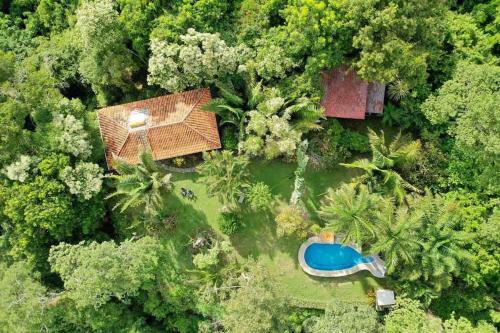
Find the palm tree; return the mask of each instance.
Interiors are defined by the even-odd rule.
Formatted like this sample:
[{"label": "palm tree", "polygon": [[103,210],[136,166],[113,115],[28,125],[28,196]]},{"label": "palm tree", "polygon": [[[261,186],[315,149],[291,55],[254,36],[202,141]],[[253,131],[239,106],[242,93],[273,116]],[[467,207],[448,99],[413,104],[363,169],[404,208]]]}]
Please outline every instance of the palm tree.
[{"label": "palm tree", "polygon": [[438,196],[434,197],[429,191],[424,197],[418,199],[413,205],[416,213],[420,215],[422,225],[419,229],[421,248],[418,256],[413,265],[403,271],[403,276],[410,280],[422,280],[433,286],[434,290],[439,291],[450,286],[452,281],[452,276],[457,275],[462,269],[468,265],[470,258],[470,254],[460,246],[467,236],[464,233],[454,230],[457,212],[453,204],[448,203],[442,198]]},{"label": "palm tree", "polygon": [[163,204],[163,193],[172,188],[171,175],[162,170],[154,161],[152,155],[146,152],[141,152],[139,158],[140,162],[136,165],[131,164],[123,160],[117,159],[114,162],[114,167],[118,174],[109,176],[116,181],[116,191],[107,197],[108,199],[119,195],[119,200],[113,209],[120,208],[121,212],[133,207],[144,206],[144,211],[147,216],[152,216]]},{"label": "palm tree", "polygon": [[293,103],[284,110],[283,114],[289,116],[291,120],[292,124],[292,128],[302,133],[308,132],[312,130],[321,130],[322,128],[318,121],[324,117],[324,112],[323,108],[317,106],[317,103],[315,103],[309,98],[302,97],[293,101]]},{"label": "palm tree", "polygon": [[380,207],[384,203],[384,199],[379,195],[371,193],[365,185],[361,185],[356,188],[350,184],[343,184],[340,188],[334,189],[329,189],[325,197],[322,201],[319,213],[322,218],[326,221],[326,229],[331,229],[344,235],[342,243],[354,243],[361,246],[364,241],[375,236],[376,224],[375,213]]},{"label": "palm tree", "polygon": [[204,163],[197,167],[197,171],[202,175],[200,182],[207,186],[207,190],[209,195],[218,197],[219,201],[227,208],[234,208],[239,199],[242,194],[244,189],[249,187],[248,158],[244,156],[235,156],[229,151],[214,151],[203,154],[204,159]]},{"label": "palm tree", "polygon": [[419,252],[420,248],[420,240],[417,234],[421,221],[421,214],[417,212],[412,214],[409,213],[408,208],[402,206],[395,210],[394,205],[388,202],[382,210],[377,213],[377,220],[379,225],[377,229],[377,240],[370,248],[371,254],[381,253],[384,258],[388,273],[391,274],[401,265],[410,265],[414,264],[415,259]]},{"label": "palm tree", "polygon": [[380,189],[385,193],[394,196],[397,202],[402,203],[407,192],[412,192],[421,193],[422,191],[405,180],[399,173],[412,164],[416,159],[421,148],[420,140],[408,141],[403,139],[400,132],[391,143],[386,144],[383,130],[379,136],[373,130],[369,129],[369,134],[368,134],[372,156],[371,160],[365,159],[361,159],[348,164],[342,163],[340,164],[348,168],[355,168],[364,170],[365,174],[353,180],[355,184],[366,184],[373,191]]},{"label": "palm tree", "polygon": [[238,129],[238,137],[239,141],[242,141],[245,131],[246,115],[247,111],[254,109],[263,99],[263,94],[262,85],[259,83],[252,83],[248,86],[247,93],[248,97],[246,101],[241,97],[237,93],[232,87],[226,86],[220,83],[216,83],[221,97],[212,99],[201,107],[206,111],[212,112],[216,114],[220,117],[220,125],[232,125]]},{"label": "palm tree", "polygon": [[[215,113],[221,118],[220,125],[224,125],[228,124],[237,128],[239,133],[238,138],[241,143],[245,133],[245,126],[247,118],[247,112],[257,109],[257,106],[270,98],[281,96],[279,90],[271,88],[265,90],[261,82],[256,83],[251,79],[246,89],[246,100],[239,96],[233,88],[219,83],[217,85],[221,97],[213,99],[203,106],[203,110]],[[291,120],[294,129],[303,133],[312,130],[320,130],[319,119],[323,118],[324,110],[320,108],[311,99],[303,97],[292,100],[284,101],[283,106],[279,111],[280,115],[286,115],[286,118]]]}]

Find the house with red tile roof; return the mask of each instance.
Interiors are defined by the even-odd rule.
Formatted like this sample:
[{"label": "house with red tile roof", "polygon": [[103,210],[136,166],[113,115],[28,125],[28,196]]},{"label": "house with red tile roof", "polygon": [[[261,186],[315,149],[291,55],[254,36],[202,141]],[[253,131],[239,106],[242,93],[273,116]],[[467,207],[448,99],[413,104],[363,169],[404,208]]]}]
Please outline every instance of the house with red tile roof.
[{"label": "house with red tile roof", "polygon": [[135,164],[139,162],[139,155],[141,151],[146,150],[150,151],[154,160],[160,160],[182,156],[220,148],[221,146],[215,114],[201,110],[202,106],[211,100],[210,92],[207,88],[189,91],[104,108],[97,111],[100,131],[105,148],[105,152],[108,168],[113,169],[113,160],[120,158],[130,163]]},{"label": "house with red tile roof", "polygon": [[330,117],[353,119],[365,119],[366,114],[379,113],[383,113],[383,108],[385,89],[385,85],[377,82],[367,82],[362,80],[355,71],[350,69],[346,65],[342,65],[328,72],[323,72],[322,77],[322,83],[325,93],[321,101],[321,105],[325,110],[325,116]]}]

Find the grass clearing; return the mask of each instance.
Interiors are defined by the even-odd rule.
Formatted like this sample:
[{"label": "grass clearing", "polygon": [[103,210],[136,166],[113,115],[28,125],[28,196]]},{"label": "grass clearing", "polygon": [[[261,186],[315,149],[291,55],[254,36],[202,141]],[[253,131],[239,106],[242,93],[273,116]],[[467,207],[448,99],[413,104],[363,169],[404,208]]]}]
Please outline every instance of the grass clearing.
[{"label": "grass clearing", "polygon": [[[253,257],[266,266],[287,294],[294,298],[308,302],[326,302],[334,298],[346,300],[366,300],[366,291],[380,285],[381,280],[375,278],[368,272],[362,272],[343,278],[322,278],[312,277],[304,273],[298,264],[297,255],[301,240],[293,239],[281,239],[276,236],[274,221],[271,213],[244,212],[243,217],[244,226],[236,235],[231,237],[231,241],[240,257]],[[201,230],[210,230],[222,236],[217,223],[220,205],[216,198],[207,197],[205,186],[196,181],[200,177],[196,174],[174,174],[174,195],[169,197],[169,209],[177,218],[177,225],[175,231],[161,235],[163,243],[171,250],[172,261],[181,267],[188,267],[190,263],[190,254],[188,250],[189,239]],[[269,162],[252,162],[249,169],[254,180],[264,182],[270,186],[273,194],[287,201],[293,189],[295,164],[288,164],[275,161]],[[321,197],[330,186],[335,187],[353,177],[356,171],[339,167],[331,170],[323,171],[308,170],[305,177],[307,189],[304,200],[311,213],[318,205]],[[196,200],[192,201],[180,195],[181,186],[195,192]],[[313,213],[311,217],[315,222],[319,222]]]},{"label": "grass clearing", "polygon": [[[350,276],[339,278],[330,278],[312,277],[303,272],[298,262],[297,255],[302,240],[282,238],[276,236],[274,217],[271,212],[259,213],[249,211],[242,213],[243,228],[230,239],[239,256],[243,258],[253,257],[265,266],[282,286],[284,292],[299,301],[312,302],[327,302],[334,298],[345,300],[360,300],[367,299],[366,295],[369,290],[387,284],[386,280],[374,278],[368,271],[362,271]],[[191,268],[191,254],[189,250],[189,240],[201,231],[208,230],[222,237],[226,237],[220,230],[218,224],[219,210],[221,206],[217,199],[208,196],[204,185],[198,182],[199,175],[194,173],[174,173],[173,180],[175,187],[172,194],[168,194],[168,205],[167,210],[176,216],[176,227],[174,231],[162,232],[160,236],[163,243],[169,250],[172,264],[182,268]],[[322,223],[315,212],[323,195],[329,187],[337,187],[343,182],[349,182],[351,178],[358,174],[358,171],[339,166],[328,170],[317,171],[308,169],[305,175],[306,183],[306,192],[303,199],[314,223]],[[253,181],[260,181],[266,183],[277,198],[288,201],[293,190],[295,163],[286,163],[274,160],[251,162],[249,169]],[[344,125],[366,134],[368,127],[378,131],[383,128],[388,138],[394,136],[398,131],[382,126],[379,117],[370,117],[365,122],[346,121]],[[182,187],[193,191],[196,197],[193,201],[182,197],[180,192]],[[122,223],[130,223],[136,218],[134,212],[128,212]],[[124,234],[122,229],[122,236],[131,237],[132,228]],[[351,159],[359,157],[354,155]]]}]

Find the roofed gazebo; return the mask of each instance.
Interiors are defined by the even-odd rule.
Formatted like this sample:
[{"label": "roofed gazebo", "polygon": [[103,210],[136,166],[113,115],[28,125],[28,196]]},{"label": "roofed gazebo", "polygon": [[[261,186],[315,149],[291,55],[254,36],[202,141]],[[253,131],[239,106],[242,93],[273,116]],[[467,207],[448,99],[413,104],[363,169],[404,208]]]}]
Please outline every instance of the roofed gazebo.
[{"label": "roofed gazebo", "polygon": [[383,112],[383,108],[385,92],[385,85],[378,82],[371,82],[363,81],[354,70],[350,69],[346,65],[342,65],[332,70],[323,72],[322,77],[322,84],[325,91],[321,104],[325,110],[325,116],[330,117],[353,119],[365,119],[365,114],[379,114]]}]

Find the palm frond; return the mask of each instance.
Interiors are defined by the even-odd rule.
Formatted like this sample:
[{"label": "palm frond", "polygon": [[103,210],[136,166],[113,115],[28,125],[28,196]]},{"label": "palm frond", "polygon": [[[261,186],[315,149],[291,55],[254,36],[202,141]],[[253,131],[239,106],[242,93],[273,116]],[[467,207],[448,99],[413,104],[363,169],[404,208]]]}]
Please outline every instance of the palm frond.
[{"label": "palm frond", "polygon": [[339,163],[339,165],[341,165],[347,168],[353,168],[360,169],[364,170],[368,172],[372,172],[374,170],[380,170],[376,165],[367,159],[362,159],[349,163]]},{"label": "palm frond", "polygon": [[227,105],[228,104],[237,107],[242,107],[244,104],[244,100],[237,93],[233,88],[218,82],[217,84],[221,97],[225,100]]},{"label": "palm frond", "polygon": [[202,110],[218,114],[221,112],[220,106],[226,104],[226,101],[222,98],[215,98],[202,105]]}]

